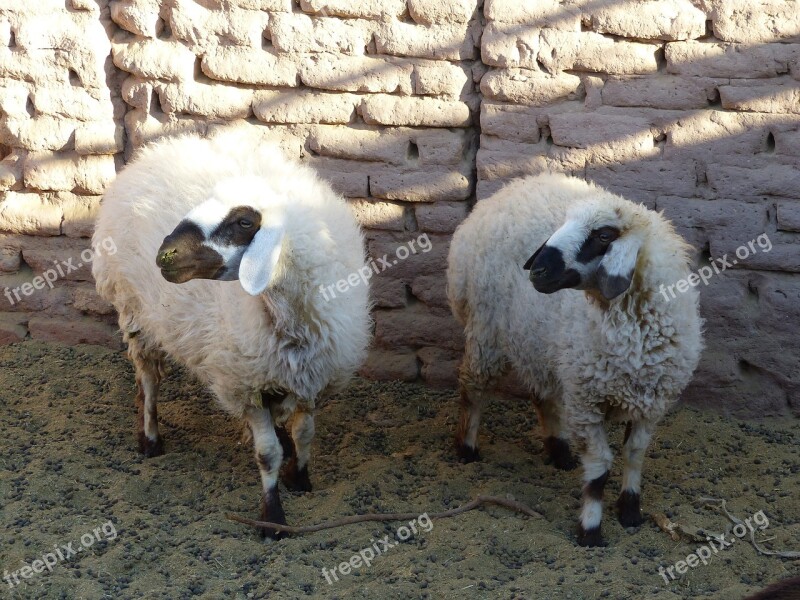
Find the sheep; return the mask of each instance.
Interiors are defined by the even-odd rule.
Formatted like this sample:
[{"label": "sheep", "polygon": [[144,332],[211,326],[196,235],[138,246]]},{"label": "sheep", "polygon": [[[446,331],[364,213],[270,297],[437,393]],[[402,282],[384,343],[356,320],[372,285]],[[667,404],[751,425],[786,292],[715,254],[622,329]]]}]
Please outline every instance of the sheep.
[{"label": "sheep", "polygon": [[[342,388],[364,359],[371,331],[366,280],[343,293],[323,298],[324,286],[364,270],[365,253],[362,234],[346,202],[307,167],[287,160],[278,148],[234,127],[207,139],[192,135],[163,140],[143,149],[106,191],[97,217],[94,240],[113,239],[118,252],[98,256],[92,267],[99,294],[114,305],[136,374],[139,448],[147,458],[163,454],[164,446],[157,422],[157,402],[165,358],[171,357],[208,385],[223,409],[244,421],[251,435],[263,488],[261,520],[286,524],[276,482],[285,452],[290,458],[280,476],[289,490],[311,491],[308,469],[314,426],[314,410],[319,398]],[[263,530],[263,536],[282,537],[276,529]],[[291,439],[283,427],[291,425]]]},{"label": "sheep", "polygon": [[628,421],[623,450],[624,470],[622,490],[616,507],[623,526],[637,526],[643,521],[640,509],[641,471],[644,455],[657,422],[687,385],[698,362],[702,343],[697,290],[692,287],[673,298],[662,288],[689,277],[689,246],[660,214],[576,178],[551,173],[517,180],[478,204],[455,233],[448,256],[447,291],[452,312],[465,329],[465,354],[459,370],[461,405],[456,441],[459,456],[466,463],[480,458],[476,445],[481,411],[488,397],[487,391],[511,365],[532,393],[545,438],[544,446],[555,466],[565,469],[575,466],[568,440],[576,442],[585,474],[578,540],[583,547],[601,545],[602,494],[613,460],[603,420]]},{"label": "sheep", "polygon": [[771,584],[766,588],[754,594],[748,596],[743,600],[800,600],[800,576],[786,578]]}]

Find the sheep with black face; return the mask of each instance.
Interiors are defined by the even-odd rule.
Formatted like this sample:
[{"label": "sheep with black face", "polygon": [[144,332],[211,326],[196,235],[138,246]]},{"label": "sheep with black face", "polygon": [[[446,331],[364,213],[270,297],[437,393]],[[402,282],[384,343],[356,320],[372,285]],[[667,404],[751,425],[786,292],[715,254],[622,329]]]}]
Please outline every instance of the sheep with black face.
[{"label": "sheep with black face", "polygon": [[[99,293],[117,308],[120,325],[136,372],[140,451],[150,458],[165,452],[156,411],[163,361],[169,356],[185,366],[210,387],[223,408],[244,420],[251,432],[263,487],[262,520],[286,523],[276,483],[285,451],[290,457],[282,476],[289,490],[311,490],[308,468],[317,400],[344,385],[365,357],[369,336],[368,287],[362,284],[332,298],[324,298],[319,289],[360,270],[364,264],[363,237],[345,201],[309,169],[286,159],[277,147],[233,129],[209,139],[187,136],[161,141],[140,151],[105,194],[95,228],[95,240],[113,239],[119,251],[98,256],[92,266]],[[272,529],[264,533],[279,537]]]},{"label": "sheep with black face", "polygon": [[644,454],[657,423],[687,385],[698,362],[702,344],[697,292],[694,288],[669,300],[657,291],[689,276],[688,246],[663,216],[576,178],[559,175],[542,175],[515,181],[490,198],[479,202],[467,220],[456,230],[449,254],[448,296],[454,314],[465,327],[465,354],[460,371],[462,405],[457,437],[457,450],[464,461],[478,460],[477,439],[481,411],[493,383],[511,366],[531,391],[545,436],[544,447],[557,467],[567,469],[574,465],[568,441],[574,442],[584,469],[584,495],[578,538],[580,545],[600,545],[603,491],[613,459],[604,427],[607,420],[627,421],[622,489],[617,505],[620,523],[628,527],[642,523],[640,506],[641,472]]}]

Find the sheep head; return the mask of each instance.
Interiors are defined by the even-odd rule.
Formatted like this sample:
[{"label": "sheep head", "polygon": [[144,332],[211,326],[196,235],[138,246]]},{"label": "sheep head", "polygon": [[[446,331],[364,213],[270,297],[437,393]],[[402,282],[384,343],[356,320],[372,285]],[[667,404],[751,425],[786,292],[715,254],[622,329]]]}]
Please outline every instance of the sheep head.
[{"label": "sheep head", "polygon": [[530,270],[530,279],[537,291],[548,294],[567,288],[597,291],[609,301],[623,294],[631,285],[646,225],[645,209],[623,200],[613,201],[603,197],[602,201],[589,201],[576,205],[569,211],[565,222],[525,263],[524,268]]},{"label": "sheep head", "polygon": [[[282,223],[273,215],[265,215],[265,211],[250,204],[235,204],[213,197],[192,210],[164,240],[157,254],[156,263],[165,279],[173,283],[182,283],[195,279],[208,279],[224,281],[238,280],[245,291],[252,295],[256,295],[264,291],[268,285],[279,259],[284,235]],[[217,189],[215,196],[229,197],[225,190]]]}]

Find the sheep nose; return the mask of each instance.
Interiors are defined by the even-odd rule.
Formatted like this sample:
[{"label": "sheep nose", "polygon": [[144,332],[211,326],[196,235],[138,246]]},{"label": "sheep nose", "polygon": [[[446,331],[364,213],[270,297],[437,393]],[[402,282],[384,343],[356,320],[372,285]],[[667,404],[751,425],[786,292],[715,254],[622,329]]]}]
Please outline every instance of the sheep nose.
[{"label": "sheep nose", "polygon": [[538,266],[540,267],[532,268],[530,271],[530,277],[533,278],[538,278],[543,276],[547,274],[547,268],[543,266]]},{"label": "sheep nose", "polygon": [[164,268],[169,266],[173,262],[176,257],[178,253],[177,249],[168,247],[164,248],[162,247],[159,251],[157,255],[156,262],[159,267]]}]

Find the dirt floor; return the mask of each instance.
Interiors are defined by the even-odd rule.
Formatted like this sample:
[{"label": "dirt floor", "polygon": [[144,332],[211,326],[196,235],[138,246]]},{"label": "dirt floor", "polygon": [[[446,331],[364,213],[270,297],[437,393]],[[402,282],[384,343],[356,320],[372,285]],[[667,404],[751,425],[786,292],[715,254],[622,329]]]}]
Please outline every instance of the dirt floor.
[{"label": "dirt floor", "polygon": [[[395,535],[402,523],[356,525],[275,542],[262,542],[250,528],[225,519],[228,512],[258,517],[259,479],[249,446],[241,443],[241,425],[220,412],[203,389],[176,371],[165,383],[159,411],[168,452],[156,459],[142,459],[135,450],[132,371],[123,355],[90,346],[71,348],[28,342],[0,348],[0,569],[19,585],[0,581],[4,595],[15,598],[489,598],[736,599],[800,570],[800,561],[761,556],[743,539],[667,584],[659,573],[701,546],[699,542],[673,541],[650,521],[636,530],[624,530],[606,507],[607,548],[587,549],[576,546],[574,531],[580,496],[580,473],[562,473],[543,463],[532,410],[523,401],[499,398],[487,411],[481,439],[483,462],[463,466],[455,460],[451,442],[457,408],[456,395],[412,385],[355,381],[348,392],[327,402],[319,411],[311,474],[314,493],[282,496],[290,524],[306,524],[362,512],[433,512],[455,507],[480,494],[509,495],[541,512],[542,518],[525,517],[497,507],[474,511],[451,519],[417,523],[418,534],[399,544]],[[644,473],[644,511],[664,512],[676,522],[722,532],[728,521],[713,510],[692,507],[701,496],[726,498],[733,513],[743,519],[762,511],[770,523],[756,538],[773,538],[766,547],[800,550],[800,421],[794,420],[742,423],[684,408],[665,419],[649,451]],[[349,574],[323,575],[375,543],[387,535],[395,545]],[[619,490],[620,472],[617,464],[606,494],[613,499]],[[34,561],[50,553],[51,570]],[[623,431],[615,429],[612,436],[617,451]],[[18,573],[25,564],[45,571]]]}]

